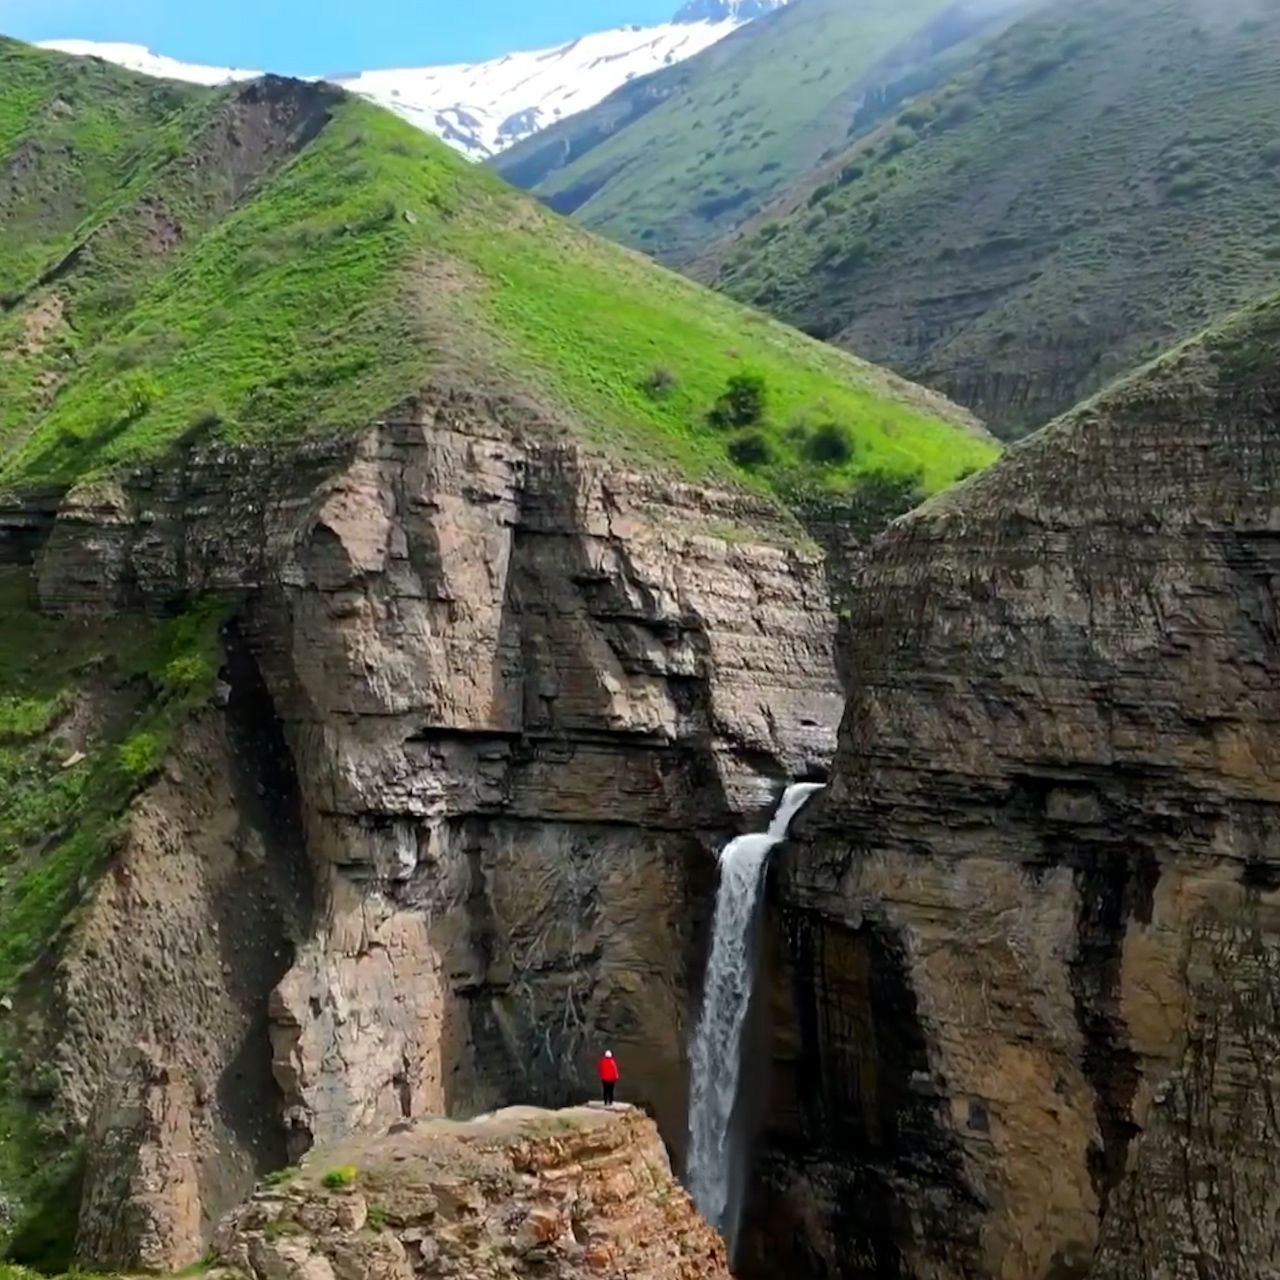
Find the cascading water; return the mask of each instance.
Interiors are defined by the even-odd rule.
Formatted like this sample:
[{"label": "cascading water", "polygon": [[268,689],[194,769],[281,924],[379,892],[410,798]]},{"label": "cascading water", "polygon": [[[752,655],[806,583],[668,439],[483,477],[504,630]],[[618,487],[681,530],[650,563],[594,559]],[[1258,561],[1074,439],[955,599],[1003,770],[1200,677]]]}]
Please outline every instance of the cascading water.
[{"label": "cascading water", "polygon": [[755,956],[751,952],[752,927],[765,865],[771,850],[785,838],[794,815],[822,783],[801,783],[788,786],[766,832],[739,836],[727,844],[719,856],[720,876],[701,1012],[690,1050],[691,1073],[687,1183],[700,1212],[724,1237],[731,1251],[736,1233],[740,1192],[731,1157],[731,1125],[741,1071],[742,1035],[755,977]]}]

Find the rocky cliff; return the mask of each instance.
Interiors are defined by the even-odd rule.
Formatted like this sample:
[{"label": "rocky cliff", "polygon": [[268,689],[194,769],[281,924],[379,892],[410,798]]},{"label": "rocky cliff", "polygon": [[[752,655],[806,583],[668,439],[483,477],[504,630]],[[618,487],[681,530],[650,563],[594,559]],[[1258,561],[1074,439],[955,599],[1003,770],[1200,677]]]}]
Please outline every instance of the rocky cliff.
[{"label": "rocky cliff", "polygon": [[434,1121],[395,1123],[386,1134],[352,1140],[313,1153],[300,1170],[289,1171],[223,1222],[217,1234],[217,1254],[237,1274],[260,1280],[333,1280],[410,1280],[413,1276],[500,1280],[553,1275],[563,1280],[603,1277],[619,1280],[729,1280],[724,1247],[672,1176],[665,1151],[653,1123],[636,1110],[583,1107],[553,1111],[513,1107],[466,1122]]},{"label": "rocky cliff", "polygon": [[212,1224],[262,1173],[311,1147],[421,1113],[466,1114],[515,1101],[570,1103],[595,1088],[592,1061],[607,1042],[623,1062],[622,1097],[645,1104],[678,1154],[683,1144],[686,1022],[699,975],[718,842],[770,804],[776,784],[827,763],[840,704],[822,563],[771,503],[627,472],[557,438],[529,407],[444,392],[356,439],[274,450],[205,446],[47,501],[14,499],[4,515],[11,558],[28,556],[42,608],[67,617],[114,618],[216,594],[226,605],[220,690],[178,736],[163,771],[135,804],[110,874],[83,904],[29,1052],[52,1066],[43,1104],[69,1138],[90,1135],[79,1231],[80,1256],[119,1266],[177,1267],[199,1256]]},{"label": "rocky cliff", "polygon": [[989,470],[890,526],[857,585],[851,627],[851,688],[830,788],[805,817],[774,897],[775,1082],[742,1274],[1030,1279],[1263,1276],[1280,1266],[1280,1160],[1273,1103],[1280,1085],[1280,1026],[1275,979],[1280,963],[1280,617],[1280,302],[1271,302],[1183,348],[1041,432]]}]

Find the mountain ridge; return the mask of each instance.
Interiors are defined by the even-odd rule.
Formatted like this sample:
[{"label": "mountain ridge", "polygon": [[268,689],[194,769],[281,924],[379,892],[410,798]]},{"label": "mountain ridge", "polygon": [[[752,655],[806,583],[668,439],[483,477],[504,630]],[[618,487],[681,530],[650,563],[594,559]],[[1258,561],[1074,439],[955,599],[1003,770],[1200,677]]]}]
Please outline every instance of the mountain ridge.
[{"label": "mountain ridge", "polygon": [[[379,103],[473,159],[486,159],[564,117],[593,106],[621,84],[691,57],[758,17],[784,5],[788,0],[690,0],[668,23],[651,26],[632,25],[586,34],[559,45],[508,53],[478,62],[404,67],[304,77],[324,79]],[[259,78],[265,71],[181,61],[133,43],[66,39],[38,41],[38,47],[75,56],[97,57],[138,73],[210,86]]]},{"label": "mountain ridge", "polygon": [[594,107],[508,148],[490,162],[505,178],[591,228],[674,266],[686,266],[706,247],[846,146],[849,137],[911,90],[939,78],[956,51],[1035,0],[875,0],[854,10],[841,0],[805,0],[764,16],[680,64],[622,86]]},{"label": "mountain ridge", "polygon": [[946,391],[1008,435],[1033,429],[1129,369],[1280,283],[1280,138],[1274,122],[1274,85],[1280,82],[1280,10],[1264,5],[1248,16],[1210,18],[1195,0],[1086,0],[1072,9],[1032,12],[980,50],[958,77],[916,98],[704,254],[691,273],[820,336]]},{"label": "mountain ridge", "polygon": [[[775,473],[812,474],[841,489],[877,467],[923,471],[930,489],[992,456],[963,411],[572,227],[390,113],[335,86],[272,77],[219,91],[168,86],[103,65],[0,42],[0,69],[25,105],[0,134],[0,160],[14,175],[0,212],[0,230],[31,247],[0,265],[0,335],[11,354],[0,366],[0,466],[9,480],[53,479],[162,449],[190,429],[240,439],[353,427],[393,408],[434,378],[458,376],[540,397],[568,427],[608,445],[759,488]],[[739,433],[709,421],[718,397],[737,373],[763,380],[756,405],[733,422],[763,434],[746,466],[729,456]],[[806,431],[825,416],[847,434],[849,449],[816,467],[806,460]]]}]

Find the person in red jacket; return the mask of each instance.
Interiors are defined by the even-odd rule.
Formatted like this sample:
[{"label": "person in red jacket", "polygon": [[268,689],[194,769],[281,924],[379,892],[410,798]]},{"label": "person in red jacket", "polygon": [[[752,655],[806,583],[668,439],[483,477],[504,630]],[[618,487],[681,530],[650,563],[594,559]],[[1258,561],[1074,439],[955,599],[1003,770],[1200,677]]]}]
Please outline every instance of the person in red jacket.
[{"label": "person in red jacket", "polygon": [[604,1056],[599,1060],[598,1070],[603,1092],[603,1101],[606,1106],[612,1106],[614,1102],[614,1090],[620,1074],[616,1061],[610,1050],[606,1050]]}]

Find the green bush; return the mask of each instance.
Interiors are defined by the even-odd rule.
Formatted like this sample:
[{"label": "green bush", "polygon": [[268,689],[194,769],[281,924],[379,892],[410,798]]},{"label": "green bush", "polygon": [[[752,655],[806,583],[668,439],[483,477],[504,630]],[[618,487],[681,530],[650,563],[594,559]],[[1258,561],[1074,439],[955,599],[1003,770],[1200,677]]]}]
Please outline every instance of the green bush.
[{"label": "green bush", "polygon": [[650,371],[641,382],[641,389],[652,399],[662,399],[671,394],[678,384],[678,378],[673,370],[665,366],[659,366]]},{"label": "green bush", "polygon": [[908,149],[916,143],[917,137],[914,130],[906,127],[900,127],[894,129],[884,145],[884,155],[889,156],[897,155]]},{"label": "green bush", "polygon": [[197,653],[187,653],[175,657],[166,664],[163,674],[163,682],[166,690],[180,695],[194,690],[211,682],[216,674],[212,662],[206,655]]},{"label": "green bush", "polygon": [[335,1190],[348,1188],[354,1184],[358,1175],[358,1170],[353,1166],[347,1165],[334,1168],[325,1173],[322,1179],[324,1187]]},{"label": "green bush", "polygon": [[952,99],[946,106],[941,117],[944,126],[952,126],[965,122],[977,113],[979,104],[977,98],[971,94],[961,94]]},{"label": "green bush", "polygon": [[767,401],[767,389],[765,380],[762,375],[751,373],[739,373],[729,376],[725,391],[718,399],[707,417],[712,425],[723,427],[739,427],[755,425],[763,419]]},{"label": "green bush", "polygon": [[927,104],[913,104],[900,113],[897,119],[898,124],[914,129],[918,129],[930,122],[933,117],[933,108]]},{"label": "green bush", "polygon": [[837,465],[845,463],[853,456],[854,449],[851,433],[842,425],[829,421],[818,426],[804,443],[804,454],[809,460],[820,465]]},{"label": "green bush", "polygon": [[135,370],[119,380],[116,390],[119,400],[121,415],[128,420],[133,420],[142,416],[160,397],[160,388],[154,378],[144,372]]},{"label": "green bush", "polygon": [[773,456],[773,451],[766,437],[760,431],[747,431],[735,437],[727,446],[727,454],[735,464],[748,470],[769,463]]},{"label": "green bush", "polygon": [[116,758],[121,770],[129,780],[136,783],[150,777],[159,767],[165,755],[166,744],[159,735],[146,731],[139,731],[123,741],[117,749]]}]

